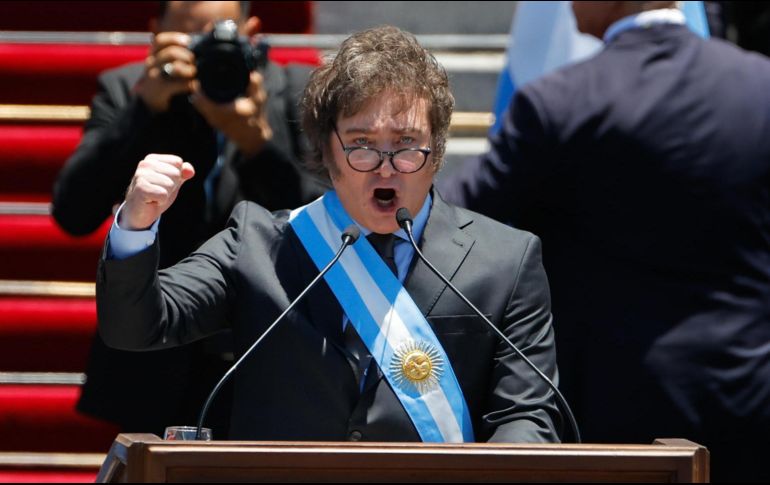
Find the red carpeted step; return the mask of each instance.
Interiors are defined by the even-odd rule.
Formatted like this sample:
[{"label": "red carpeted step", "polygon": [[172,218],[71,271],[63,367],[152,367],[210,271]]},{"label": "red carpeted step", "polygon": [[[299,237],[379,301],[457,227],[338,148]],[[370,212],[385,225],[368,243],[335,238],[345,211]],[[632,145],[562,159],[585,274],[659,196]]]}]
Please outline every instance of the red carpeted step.
[{"label": "red carpeted step", "polygon": [[13,200],[15,195],[27,196],[31,194],[40,194],[40,199],[44,195],[50,200],[50,194],[60,168],[76,148],[82,133],[82,128],[77,126],[36,125],[0,125],[0,194],[4,195],[4,200]]},{"label": "red carpeted step", "polygon": [[[34,76],[54,75],[73,76],[89,76],[94,78],[103,70],[130,62],[142,59],[147,56],[149,45],[70,44],[55,44],[19,43],[17,44],[0,44],[0,72],[9,76],[24,74]],[[50,93],[61,96],[66,93]],[[55,104],[67,104],[59,102]]]},{"label": "red carpeted step", "polygon": [[280,65],[285,65],[293,63],[302,64],[313,66],[320,66],[322,57],[319,50],[315,48],[297,48],[281,47],[279,48],[271,48],[268,56],[270,60]]},{"label": "red carpeted step", "polygon": [[99,73],[106,69],[145,58],[149,46],[142,45],[118,46],[94,44],[0,44],[0,103],[19,104],[88,105],[97,87],[96,79]]},{"label": "red carpeted step", "polygon": [[[0,44],[0,104],[89,105],[97,87],[96,79],[99,73],[109,68],[145,59],[148,49],[147,45],[64,44],[63,44]],[[319,64],[320,56],[316,49],[304,48],[271,48],[270,58],[278,63],[297,62],[315,65]]]},{"label": "red carpeted step", "polygon": [[94,298],[5,297],[0,297],[0,371],[11,372],[84,372],[92,338],[96,328],[96,307]]},{"label": "red carpeted step", "polygon": [[96,270],[100,252],[111,223],[111,219],[105,222],[99,230],[89,236],[77,238],[68,235],[58,227],[49,215],[0,215],[0,279],[80,281],[95,281]]},{"label": "red carpeted step", "polygon": [[54,470],[13,470],[0,468],[0,483],[94,483],[98,474],[98,469],[90,471]]},{"label": "red carpeted step", "polygon": [[48,451],[93,452],[106,453],[118,432],[118,427],[83,416],[75,411],[75,406],[80,393],[80,386],[52,385],[0,385],[0,451]]},{"label": "red carpeted step", "polygon": [[[77,250],[82,249],[91,251],[100,250],[109,227],[108,221],[95,233],[89,236],[79,238],[70,236],[61,230],[55,223],[50,215],[25,215],[3,214],[0,217],[0,248],[14,249],[37,248],[42,250],[49,249]],[[42,279],[54,279],[52,278],[38,278]]]}]

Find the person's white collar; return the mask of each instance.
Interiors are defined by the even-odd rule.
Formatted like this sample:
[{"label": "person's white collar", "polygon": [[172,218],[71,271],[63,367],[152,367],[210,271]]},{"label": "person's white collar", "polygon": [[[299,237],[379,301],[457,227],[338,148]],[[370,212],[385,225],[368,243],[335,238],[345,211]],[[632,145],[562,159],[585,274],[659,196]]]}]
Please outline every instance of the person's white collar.
[{"label": "person's white collar", "polygon": [[603,42],[608,43],[614,39],[622,32],[636,28],[648,28],[655,25],[666,24],[684,25],[686,21],[685,17],[681,10],[673,8],[667,9],[659,9],[647,11],[627,16],[613,23],[606,31],[603,37]]}]

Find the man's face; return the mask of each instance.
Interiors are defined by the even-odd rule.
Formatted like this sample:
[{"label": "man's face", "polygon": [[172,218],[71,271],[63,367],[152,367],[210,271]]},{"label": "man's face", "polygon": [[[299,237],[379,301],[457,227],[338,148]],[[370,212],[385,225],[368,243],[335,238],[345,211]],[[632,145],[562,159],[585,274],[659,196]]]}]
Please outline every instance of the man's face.
[{"label": "man's face", "polygon": [[[399,229],[395,216],[397,209],[405,206],[413,216],[419,212],[432,184],[435,173],[431,154],[420,171],[407,174],[396,172],[387,155],[381,165],[373,172],[359,172],[350,167],[346,159],[346,155],[336,135],[332,131],[329,142],[332,160],[337,170],[330,170],[333,185],[345,209],[352,218],[371,231],[382,234],[392,233]],[[387,91],[371,100],[357,113],[349,117],[337,117],[337,130],[345,146],[364,146],[384,151],[394,151],[404,148],[430,148],[431,134],[428,112],[428,102],[422,98],[406,105],[401,98]]]},{"label": "man's face", "polygon": [[213,27],[214,22],[222,20],[233,20],[242,27],[244,23],[239,2],[233,1],[172,1],[168,3],[167,9],[159,24],[159,30],[176,32],[193,33],[210,31]]}]

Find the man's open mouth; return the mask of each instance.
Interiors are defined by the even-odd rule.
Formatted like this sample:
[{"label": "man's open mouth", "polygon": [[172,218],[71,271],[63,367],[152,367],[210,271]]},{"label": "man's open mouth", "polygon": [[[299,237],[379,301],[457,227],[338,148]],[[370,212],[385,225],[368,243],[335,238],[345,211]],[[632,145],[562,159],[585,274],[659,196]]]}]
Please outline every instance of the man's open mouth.
[{"label": "man's open mouth", "polygon": [[384,208],[388,208],[393,207],[396,196],[396,191],[393,189],[379,188],[374,190],[374,198],[378,206]]}]

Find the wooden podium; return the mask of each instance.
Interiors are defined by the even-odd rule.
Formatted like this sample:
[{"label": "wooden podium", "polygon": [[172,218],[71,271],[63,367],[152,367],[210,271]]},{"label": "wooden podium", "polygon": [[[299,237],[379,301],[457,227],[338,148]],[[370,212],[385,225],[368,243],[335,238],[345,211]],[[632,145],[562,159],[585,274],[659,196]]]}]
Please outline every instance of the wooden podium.
[{"label": "wooden podium", "polygon": [[704,447],[685,440],[661,439],[650,445],[579,445],[465,444],[455,445],[439,444],[286,442],[164,441],[151,434],[121,434],[115,440],[97,478],[97,482],[232,482],[259,481],[278,482],[483,482],[498,481],[555,482],[709,482],[709,453]]}]

